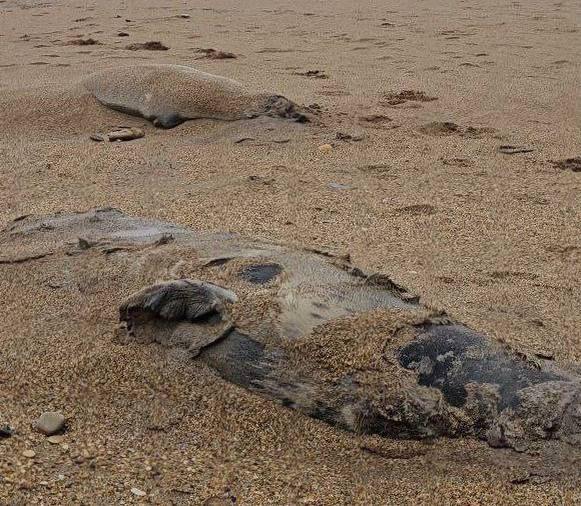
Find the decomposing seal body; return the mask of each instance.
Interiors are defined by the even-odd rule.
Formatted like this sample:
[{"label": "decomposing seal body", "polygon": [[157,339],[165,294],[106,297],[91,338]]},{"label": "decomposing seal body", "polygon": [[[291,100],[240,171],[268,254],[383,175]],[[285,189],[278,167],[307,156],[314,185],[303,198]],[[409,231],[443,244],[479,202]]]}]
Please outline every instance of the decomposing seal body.
[{"label": "decomposing seal body", "polygon": [[83,82],[84,87],[101,103],[110,108],[133,115],[141,116],[151,121],[158,127],[171,128],[187,120],[198,119],[238,120],[264,115],[287,118],[299,121],[305,121],[306,117],[297,111],[297,107],[293,102],[279,95],[250,90],[234,80],[206,73],[187,66],[164,64],[146,64],[148,65],[125,66],[107,69],[90,75]]},{"label": "decomposing seal body", "polygon": [[[533,361],[426,307],[385,275],[367,275],[347,261],[324,254],[251,240],[232,235],[196,232],[165,223],[130,217],[115,209],[101,209],[79,214],[57,214],[40,218],[28,217],[15,222],[0,235],[1,252],[0,265],[43,258],[42,262],[63,262],[70,276],[93,269],[95,258],[103,258],[99,279],[111,281],[111,293],[118,297],[121,330],[139,342],[152,342],[189,351],[194,363],[208,364],[224,379],[315,418],[348,430],[394,437],[474,436],[487,440],[490,445],[525,448],[534,441],[558,439],[581,447],[581,381],[578,375],[560,368],[550,361]],[[139,290],[116,294],[122,276]]]}]

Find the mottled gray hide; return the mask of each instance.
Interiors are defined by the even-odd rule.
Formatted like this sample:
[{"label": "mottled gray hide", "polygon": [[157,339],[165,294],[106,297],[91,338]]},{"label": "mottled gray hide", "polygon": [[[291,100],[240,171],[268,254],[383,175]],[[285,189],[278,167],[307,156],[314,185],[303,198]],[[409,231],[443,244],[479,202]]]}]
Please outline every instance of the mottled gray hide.
[{"label": "mottled gray hide", "polygon": [[[581,447],[581,385],[579,376],[548,361],[534,361],[446,317],[431,314],[420,321],[407,320],[389,334],[370,336],[380,343],[380,356],[367,368],[323,376],[316,358],[307,353],[297,358],[294,346],[324,329],[328,332],[343,324],[355,332],[368,330],[357,318],[388,310],[397,315],[427,310],[412,296],[386,276],[369,276],[347,262],[328,255],[247,239],[235,235],[195,232],[166,223],[130,217],[115,209],[101,209],[84,213],[25,218],[11,225],[0,236],[3,263],[42,259],[48,262],[69,262],[80,268],[96,258],[103,258],[118,280],[151,279],[152,264],[158,282],[137,283],[138,292],[121,294],[120,316],[132,339],[186,349],[200,362],[210,366],[224,379],[315,418],[348,430],[394,437],[474,436],[485,439],[493,446],[525,448],[532,443],[556,438]],[[332,337],[324,351],[332,358],[338,351]],[[185,259],[194,277],[177,274]],[[354,347],[369,344],[354,338]],[[38,254],[39,243],[47,250]]]}]

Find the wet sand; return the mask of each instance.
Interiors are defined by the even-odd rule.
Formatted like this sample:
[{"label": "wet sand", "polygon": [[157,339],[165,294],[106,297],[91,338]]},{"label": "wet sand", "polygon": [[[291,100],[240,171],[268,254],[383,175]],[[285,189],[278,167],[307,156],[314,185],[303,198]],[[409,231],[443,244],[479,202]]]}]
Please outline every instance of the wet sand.
[{"label": "wet sand", "polygon": [[[511,4],[469,1],[453,7],[439,0],[393,3],[381,9],[372,2],[295,3],[217,1],[192,7],[146,1],[126,9],[114,2],[14,2],[0,2],[0,222],[3,226],[18,216],[113,206],[131,214],[161,219],[200,230],[237,232],[243,235],[350,255],[352,262],[369,271],[385,272],[429,306],[445,309],[453,318],[527,353],[549,355],[562,362],[581,361],[581,222],[580,173],[553,162],[581,156],[580,74],[581,12],[575,2]],[[95,274],[79,287],[59,287],[58,272],[46,272],[42,261],[0,266],[5,320],[0,332],[0,423],[13,425],[17,434],[0,442],[0,501],[9,504],[91,504],[117,503],[199,504],[214,496],[239,504],[420,504],[424,503],[571,504],[581,499],[575,454],[553,465],[546,451],[533,455],[493,449],[475,440],[398,441],[348,434],[261,399],[223,381],[200,363],[185,364],[156,346],[120,345],[114,339],[117,303],[137,287],[120,286],[112,295]],[[154,62],[184,64],[275,92],[319,112],[307,126],[266,118],[239,122],[191,121],[170,130],[157,130],[147,121],[108,110],[71,90],[91,71],[116,65]],[[50,444],[30,423],[47,410],[61,410],[69,421],[63,444]],[[93,143],[89,135],[120,126],[143,127],[145,137],[124,143]],[[126,45],[160,40],[168,50],[128,50]],[[236,58],[208,58],[200,48],[231,52]],[[148,493],[144,498],[131,493],[132,486]],[[26,448],[36,451],[33,459],[21,455]]]}]

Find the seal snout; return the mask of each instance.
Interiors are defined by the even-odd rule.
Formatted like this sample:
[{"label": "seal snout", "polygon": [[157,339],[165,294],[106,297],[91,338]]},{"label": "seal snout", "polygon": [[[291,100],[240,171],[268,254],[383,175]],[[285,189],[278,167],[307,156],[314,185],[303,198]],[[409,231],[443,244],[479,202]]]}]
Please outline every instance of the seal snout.
[{"label": "seal snout", "polygon": [[268,97],[266,104],[266,111],[268,115],[291,119],[292,120],[301,123],[305,123],[310,121],[308,117],[300,111],[298,105],[281,95],[272,95]]}]

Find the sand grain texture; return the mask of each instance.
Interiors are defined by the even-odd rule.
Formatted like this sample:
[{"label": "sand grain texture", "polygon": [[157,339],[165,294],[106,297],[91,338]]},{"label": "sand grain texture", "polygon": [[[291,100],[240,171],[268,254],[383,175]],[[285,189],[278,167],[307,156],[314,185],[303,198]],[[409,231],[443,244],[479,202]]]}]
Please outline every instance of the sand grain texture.
[{"label": "sand grain texture", "polygon": [[[512,4],[473,0],[453,5],[442,0],[378,2],[279,2],[218,0],[207,4],[175,5],[146,1],[125,5],[115,2],[7,1],[0,3],[0,221],[3,226],[19,216],[113,206],[131,214],[165,220],[199,230],[223,231],[345,254],[368,271],[385,272],[431,306],[446,309],[455,319],[523,351],[581,363],[581,181],[575,163],[554,164],[581,156],[580,66],[581,8],[574,0]],[[198,504],[215,496],[241,504],[458,504],[574,504],[581,501],[577,459],[547,448],[537,455],[492,449],[476,440],[401,441],[349,435],[252,395],[158,347],[119,343],[113,333],[122,296],[143,288],[140,280],[111,292],[98,274],[105,257],[94,256],[94,270],[75,274],[83,282],[69,287],[61,271],[46,268],[51,253],[38,244],[32,259],[0,264],[4,324],[0,328],[0,426],[14,426],[15,435],[0,440],[0,502],[8,504],[118,504],[149,500],[155,504]],[[266,118],[235,122],[189,121],[169,131],[155,129],[148,121],[107,109],[73,86],[92,72],[117,66],[154,63],[188,65],[262,89],[272,90],[320,113],[317,123],[303,125]],[[63,443],[51,444],[30,425],[43,411],[60,411],[68,418]],[[123,143],[94,143],[89,135],[121,127],[141,127],[146,137]],[[236,59],[199,59],[199,47],[216,48],[239,55]],[[129,51],[124,46],[150,40],[162,40],[168,51]],[[422,127],[434,123],[458,125],[444,136],[422,133]],[[508,155],[498,152],[500,145],[532,147],[531,152]],[[358,143],[342,140],[336,134],[361,132],[366,134]],[[153,271],[176,260],[152,255]],[[328,79],[309,79],[299,74],[316,68]],[[78,46],[70,40],[99,40],[100,44]],[[409,92],[438,100],[410,100]],[[132,487],[147,494],[144,499],[132,493]]]}]

